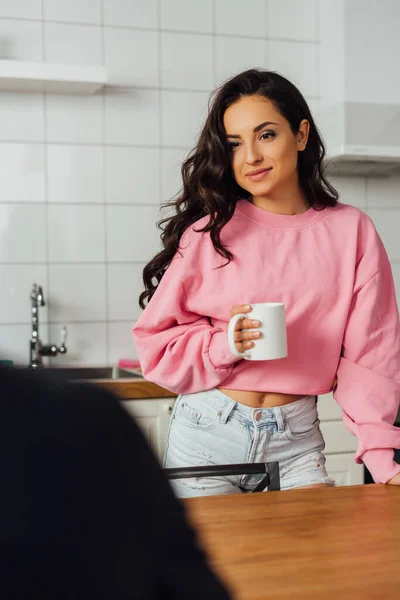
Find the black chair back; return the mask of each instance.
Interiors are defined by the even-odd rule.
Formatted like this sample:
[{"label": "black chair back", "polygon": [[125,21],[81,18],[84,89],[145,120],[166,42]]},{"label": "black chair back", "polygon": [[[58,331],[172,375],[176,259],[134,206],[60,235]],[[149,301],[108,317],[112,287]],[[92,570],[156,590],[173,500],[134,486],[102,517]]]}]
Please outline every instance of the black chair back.
[{"label": "black chair back", "polygon": [[252,463],[202,466],[171,468],[163,469],[166,476],[169,480],[185,478],[212,477],[265,474],[265,475],[255,488],[247,493],[261,492],[268,487],[268,491],[276,491],[280,490],[280,481],[279,466],[278,462],[268,462],[266,463]]}]

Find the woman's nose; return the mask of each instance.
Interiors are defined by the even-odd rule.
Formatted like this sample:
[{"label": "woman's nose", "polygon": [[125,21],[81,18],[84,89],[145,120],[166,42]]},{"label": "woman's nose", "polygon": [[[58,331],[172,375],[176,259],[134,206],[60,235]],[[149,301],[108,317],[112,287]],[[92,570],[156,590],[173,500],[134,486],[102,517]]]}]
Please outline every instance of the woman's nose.
[{"label": "woman's nose", "polygon": [[253,147],[248,147],[247,150],[246,158],[246,162],[249,164],[254,164],[259,163],[262,158],[262,157],[258,151]]}]

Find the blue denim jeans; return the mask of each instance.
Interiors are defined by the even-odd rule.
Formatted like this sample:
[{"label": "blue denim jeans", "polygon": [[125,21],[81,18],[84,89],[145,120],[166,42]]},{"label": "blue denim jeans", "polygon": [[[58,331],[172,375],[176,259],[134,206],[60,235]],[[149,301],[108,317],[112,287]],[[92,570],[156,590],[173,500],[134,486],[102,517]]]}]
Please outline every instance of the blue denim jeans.
[{"label": "blue denim jeans", "polygon": [[[214,390],[178,396],[172,415],[164,463],[164,467],[169,468],[189,466],[212,465],[277,461],[280,467],[281,489],[285,490],[307,485],[321,483],[334,485],[334,481],[329,478],[325,468],[325,459],[323,452],[325,445],[320,429],[317,411],[317,397],[308,396],[287,405],[271,408],[254,408],[238,403],[218,390]],[[241,476],[198,478],[173,480],[171,484],[178,497],[186,497],[240,493],[244,490],[254,489],[263,475],[245,475]]]}]

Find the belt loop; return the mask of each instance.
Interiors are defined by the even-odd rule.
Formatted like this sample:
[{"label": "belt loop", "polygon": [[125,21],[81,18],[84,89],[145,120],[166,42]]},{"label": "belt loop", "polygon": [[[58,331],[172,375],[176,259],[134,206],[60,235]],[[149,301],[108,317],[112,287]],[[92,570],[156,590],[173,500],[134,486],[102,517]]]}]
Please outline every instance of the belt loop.
[{"label": "belt loop", "polygon": [[283,432],[285,431],[285,427],[284,420],[281,407],[275,407],[274,409],[278,428],[278,432],[282,433]]},{"label": "belt loop", "polygon": [[226,423],[231,413],[235,407],[237,403],[232,399],[230,399],[223,410],[219,412],[220,421],[223,425],[224,424]]}]

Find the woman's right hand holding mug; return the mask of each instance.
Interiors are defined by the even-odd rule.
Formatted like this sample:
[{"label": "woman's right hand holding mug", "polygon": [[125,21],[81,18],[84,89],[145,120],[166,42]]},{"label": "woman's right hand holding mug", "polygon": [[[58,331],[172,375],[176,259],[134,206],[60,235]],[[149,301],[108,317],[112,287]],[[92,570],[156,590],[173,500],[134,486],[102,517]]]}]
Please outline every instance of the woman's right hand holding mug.
[{"label": "woman's right hand holding mug", "polygon": [[[234,338],[236,350],[240,353],[242,353],[254,347],[254,343],[252,340],[260,338],[262,332],[253,330],[261,325],[260,321],[242,317],[236,322],[234,333]],[[249,305],[237,305],[232,308],[230,319],[237,314],[249,313],[253,308]],[[250,329],[253,329],[252,331],[245,331]]]}]

